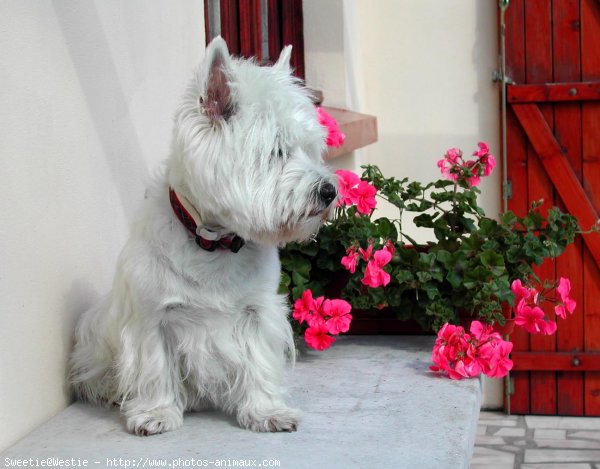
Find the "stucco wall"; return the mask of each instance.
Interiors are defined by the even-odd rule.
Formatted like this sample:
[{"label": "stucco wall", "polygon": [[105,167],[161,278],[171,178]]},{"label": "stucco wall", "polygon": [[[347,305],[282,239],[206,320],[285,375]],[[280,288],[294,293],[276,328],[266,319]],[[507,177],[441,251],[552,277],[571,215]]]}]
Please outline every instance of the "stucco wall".
[{"label": "stucco wall", "polygon": [[204,46],[203,1],[193,0],[149,2],[141,0],[32,1],[4,0],[0,3],[0,161],[0,429],[0,451],[63,408],[69,400],[65,385],[65,365],[75,319],[87,305],[110,288],[116,258],[125,240],[132,217],[144,193],[145,180],[167,154],[174,110],[193,67],[201,57]]}]

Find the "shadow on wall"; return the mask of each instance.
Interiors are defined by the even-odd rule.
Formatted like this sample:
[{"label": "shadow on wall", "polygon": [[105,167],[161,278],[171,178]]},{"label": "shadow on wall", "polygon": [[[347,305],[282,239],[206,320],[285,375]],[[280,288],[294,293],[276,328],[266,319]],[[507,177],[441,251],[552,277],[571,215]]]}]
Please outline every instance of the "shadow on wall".
[{"label": "shadow on wall", "polygon": [[136,213],[140,197],[132,197],[131,194],[143,194],[144,184],[148,179],[148,171],[136,133],[111,52],[96,6],[90,2],[65,2],[61,0],[53,0],[53,4],[74,68],[76,72],[100,141],[127,219],[131,221]]},{"label": "shadow on wall", "polygon": [[[496,45],[496,41],[492,39],[491,43],[481,40],[476,40],[473,47],[472,56],[474,71],[477,75],[477,89],[473,97],[474,101],[478,105],[479,135],[484,136],[494,136],[496,142],[491,142],[497,149],[495,154],[500,155],[499,138],[500,116],[499,103],[499,84],[492,82],[492,72],[498,69],[499,49]],[[497,2],[476,2],[476,21],[475,38],[482,38],[488,37],[493,38],[498,38],[497,11]],[[498,99],[490,99],[490,95],[496,95]],[[488,108],[491,103],[494,109]],[[498,170],[495,175],[500,175]]]},{"label": "shadow on wall", "polygon": [[[62,330],[63,357],[70,357],[74,344],[74,333],[77,322],[81,314],[100,301],[99,295],[96,291],[89,283],[80,281],[74,281],[71,286],[65,293],[63,297],[63,308],[64,314],[63,319],[68,322]],[[64,395],[72,398],[72,394],[68,380],[69,366],[68,368],[68,361],[65,370],[64,388],[63,389]]]}]

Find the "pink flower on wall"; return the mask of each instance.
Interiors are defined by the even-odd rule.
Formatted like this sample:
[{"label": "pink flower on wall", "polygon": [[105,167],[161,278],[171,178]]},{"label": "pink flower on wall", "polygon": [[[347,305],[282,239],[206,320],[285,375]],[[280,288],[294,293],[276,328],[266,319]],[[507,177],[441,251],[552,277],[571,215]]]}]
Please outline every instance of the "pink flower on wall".
[{"label": "pink flower on wall", "polygon": [[327,146],[334,147],[341,147],[345,141],[346,135],[340,131],[336,120],[321,107],[316,107],[320,124],[327,128],[328,132],[327,136],[326,141]]}]

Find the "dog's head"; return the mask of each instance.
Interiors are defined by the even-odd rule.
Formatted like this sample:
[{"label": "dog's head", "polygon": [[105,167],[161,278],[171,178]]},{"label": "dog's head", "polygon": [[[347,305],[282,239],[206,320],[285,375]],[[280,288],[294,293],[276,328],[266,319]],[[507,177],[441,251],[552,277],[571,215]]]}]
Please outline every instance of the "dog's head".
[{"label": "dog's head", "polygon": [[169,182],[187,195],[207,222],[224,227],[244,238],[266,244],[275,244],[309,238],[332,212],[337,195],[336,180],[324,164],[322,157],[325,147],[326,130],[320,123],[309,93],[291,73],[289,64],[291,45],[284,48],[277,62],[271,67],[258,66],[254,61],[231,58],[224,40],[218,37],[208,45],[204,60],[192,79],[176,117],[173,154],[170,164]]}]

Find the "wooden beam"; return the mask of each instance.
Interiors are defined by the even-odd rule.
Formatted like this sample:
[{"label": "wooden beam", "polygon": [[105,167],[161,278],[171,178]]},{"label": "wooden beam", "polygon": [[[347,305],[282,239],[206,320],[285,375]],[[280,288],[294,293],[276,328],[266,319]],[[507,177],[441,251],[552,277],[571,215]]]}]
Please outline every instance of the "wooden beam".
[{"label": "wooden beam", "polygon": [[511,356],[514,371],[600,371],[600,352],[513,352]]},{"label": "wooden beam", "polygon": [[600,81],[591,81],[587,82],[553,83],[526,85],[509,85],[507,88],[507,99],[509,103],[542,102],[575,101],[587,101],[600,100]]},{"label": "wooden beam", "polygon": [[[570,213],[577,218],[582,228],[587,230],[597,222],[598,214],[581,185],[562,149],[556,140],[537,105],[533,104],[513,104],[512,108],[521,125],[525,131],[544,168]],[[600,268],[600,236],[595,232],[582,237],[596,263]]]}]

